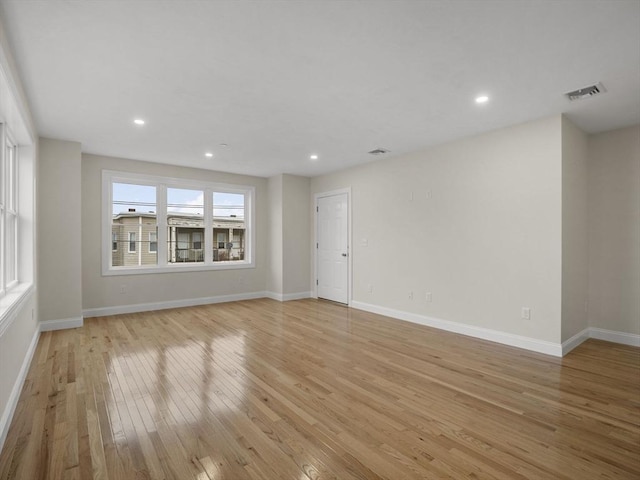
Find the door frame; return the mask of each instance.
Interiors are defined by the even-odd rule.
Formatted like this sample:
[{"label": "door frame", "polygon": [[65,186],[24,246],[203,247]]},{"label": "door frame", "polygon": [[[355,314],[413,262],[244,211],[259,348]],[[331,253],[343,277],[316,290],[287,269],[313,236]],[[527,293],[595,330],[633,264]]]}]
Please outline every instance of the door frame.
[{"label": "door frame", "polygon": [[353,263],[352,256],[352,219],[351,196],[351,186],[343,188],[314,194],[313,212],[314,216],[313,229],[313,249],[314,267],[312,283],[313,287],[312,292],[312,297],[318,299],[318,248],[317,250],[318,236],[317,226],[318,218],[318,203],[320,198],[333,196],[342,194],[346,194],[347,202],[347,251],[348,255],[347,264],[347,305],[351,307],[352,299],[352,267]]}]

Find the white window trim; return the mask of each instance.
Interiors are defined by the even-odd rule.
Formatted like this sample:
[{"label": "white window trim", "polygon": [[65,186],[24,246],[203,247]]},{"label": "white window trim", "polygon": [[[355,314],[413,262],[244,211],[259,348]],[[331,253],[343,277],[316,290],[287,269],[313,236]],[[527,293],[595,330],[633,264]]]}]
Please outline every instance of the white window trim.
[{"label": "white window trim", "polygon": [[[19,266],[18,261],[20,254],[20,240],[19,236],[20,226],[19,195],[19,173],[18,148],[6,123],[0,125],[2,138],[1,145],[2,151],[0,161],[0,180],[3,184],[0,188],[0,253],[1,257],[0,262],[0,299],[8,294],[19,282]],[[7,227],[9,218],[13,218],[13,239],[10,244],[14,249],[13,254],[9,259],[7,249],[9,243]],[[8,159],[7,154],[9,148],[13,150],[11,160]],[[10,269],[14,278],[9,281],[8,276]],[[12,164],[11,170],[8,169],[10,160]]]},{"label": "white window trim", "polygon": [[[205,182],[188,179],[155,176],[107,170],[102,170],[102,276],[197,271],[242,269],[255,268],[255,247],[256,243],[255,226],[255,186],[211,182]],[[167,234],[166,203],[167,188],[177,188],[202,190],[204,194],[204,245],[213,245],[213,192],[245,194],[245,260],[218,261],[213,263],[213,248],[205,248],[204,262],[188,263],[168,263],[166,248],[168,244]],[[157,236],[158,264],[141,266],[112,266],[111,234],[112,228],[112,183],[131,183],[156,187],[156,218],[158,229]]]}]

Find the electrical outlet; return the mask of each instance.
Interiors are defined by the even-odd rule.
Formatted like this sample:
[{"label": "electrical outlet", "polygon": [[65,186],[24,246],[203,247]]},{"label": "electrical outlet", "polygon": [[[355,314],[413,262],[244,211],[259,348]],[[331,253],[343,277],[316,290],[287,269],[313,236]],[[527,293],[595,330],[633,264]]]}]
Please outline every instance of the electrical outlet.
[{"label": "electrical outlet", "polygon": [[367,292],[370,294],[374,293],[373,292],[373,285],[369,284],[367,288]]},{"label": "electrical outlet", "polygon": [[413,291],[410,291],[408,295],[408,299],[411,300],[413,300]]},{"label": "electrical outlet", "polygon": [[430,292],[426,292],[425,297],[426,302],[432,302],[432,293]]},{"label": "electrical outlet", "polygon": [[427,190],[426,192],[426,196],[427,200],[431,200],[433,196],[431,190]]},{"label": "electrical outlet", "polygon": [[126,292],[126,285],[121,285],[120,288],[120,294],[125,294]]},{"label": "electrical outlet", "polygon": [[531,316],[531,309],[527,307],[522,307],[521,317],[525,320],[530,320]]}]

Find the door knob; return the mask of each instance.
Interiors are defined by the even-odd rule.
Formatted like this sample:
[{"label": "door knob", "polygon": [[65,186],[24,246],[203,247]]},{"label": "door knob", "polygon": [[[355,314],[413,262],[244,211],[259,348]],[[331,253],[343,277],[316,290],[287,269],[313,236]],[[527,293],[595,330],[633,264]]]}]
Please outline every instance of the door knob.
[{"label": "door knob", "polygon": [[342,253],[343,258],[344,257],[347,257],[348,254],[346,253]]}]

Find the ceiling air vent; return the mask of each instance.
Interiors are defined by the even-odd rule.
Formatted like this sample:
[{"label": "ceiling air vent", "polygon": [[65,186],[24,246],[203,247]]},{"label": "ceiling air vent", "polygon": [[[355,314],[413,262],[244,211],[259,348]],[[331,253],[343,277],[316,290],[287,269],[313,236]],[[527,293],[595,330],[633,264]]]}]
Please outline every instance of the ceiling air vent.
[{"label": "ceiling air vent", "polygon": [[382,148],[378,148],[368,152],[369,154],[376,155],[380,155],[385,154],[389,152],[389,150]]},{"label": "ceiling air vent", "polygon": [[601,83],[596,83],[598,84],[579,89],[565,94],[571,102],[573,101],[591,97],[607,91]]}]

